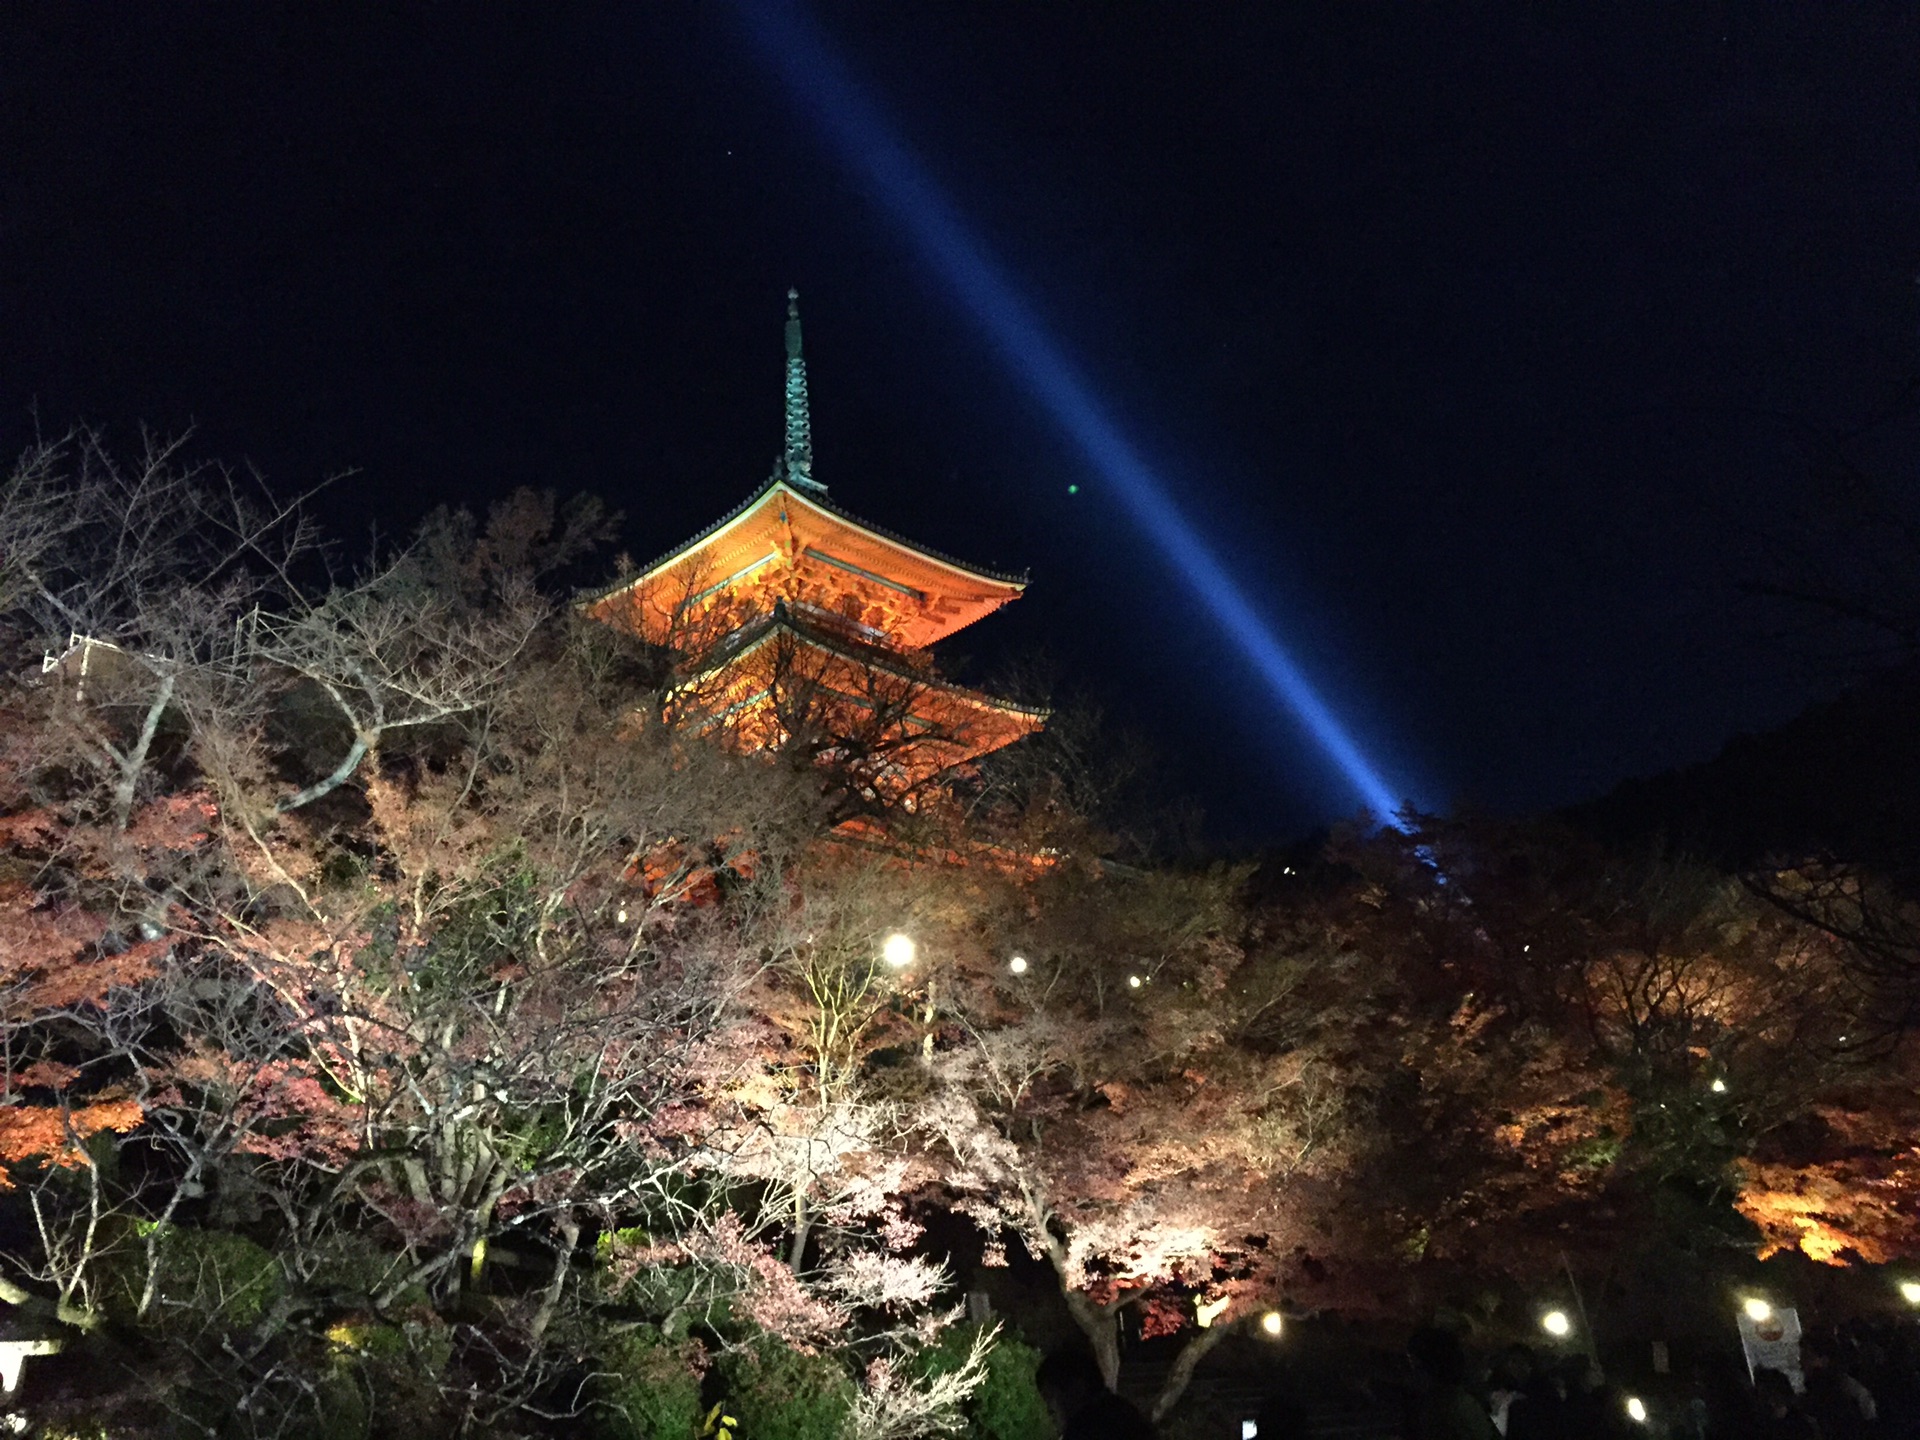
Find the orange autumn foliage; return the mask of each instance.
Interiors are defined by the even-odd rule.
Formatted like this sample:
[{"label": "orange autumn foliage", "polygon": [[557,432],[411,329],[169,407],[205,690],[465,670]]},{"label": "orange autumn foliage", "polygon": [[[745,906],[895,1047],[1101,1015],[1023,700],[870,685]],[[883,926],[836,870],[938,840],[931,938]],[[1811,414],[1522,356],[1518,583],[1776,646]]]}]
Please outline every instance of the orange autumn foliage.
[{"label": "orange autumn foliage", "polygon": [[1796,1250],[1822,1265],[1885,1264],[1920,1251],[1920,1145],[1915,1144],[1913,1101],[1905,1086],[1881,1086],[1843,1096],[1845,1102],[1816,1105],[1801,1123],[1794,1155],[1776,1154],[1770,1148],[1739,1163],[1740,1186],[1735,1208],[1761,1232],[1761,1257]]},{"label": "orange autumn foliage", "polygon": [[106,943],[108,929],[102,918],[77,906],[55,904],[19,883],[0,885],[0,1027],[7,1034],[9,1063],[0,1067],[0,1189],[13,1188],[13,1172],[32,1161],[69,1167],[87,1164],[86,1141],[105,1130],[124,1134],[140,1125],[144,1113],[137,1102],[110,1088],[88,1091],[83,1069],[41,1053],[39,1046],[50,1043],[38,1027],[63,1012],[100,1005],[115,987],[137,984],[151,976],[165,942],[143,942],[123,949]]},{"label": "orange autumn foliage", "polygon": [[[104,1130],[124,1134],[136,1128],[145,1117],[141,1106],[125,1098],[69,1106],[14,1103],[0,1108],[0,1155],[12,1167],[33,1159],[69,1169],[92,1164],[84,1147],[87,1141]],[[0,1166],[0,1191],[15,1186],[7,1166]]]}]

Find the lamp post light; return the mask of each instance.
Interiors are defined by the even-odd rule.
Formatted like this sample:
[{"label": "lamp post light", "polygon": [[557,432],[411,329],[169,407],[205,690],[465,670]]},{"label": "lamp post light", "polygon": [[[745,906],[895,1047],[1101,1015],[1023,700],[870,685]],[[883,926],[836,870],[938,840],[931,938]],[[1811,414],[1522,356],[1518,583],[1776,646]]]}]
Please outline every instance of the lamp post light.
[{"label": "lamp post light", "polygon": [[1743,1301],[1742,1307],[1746,1316],[1757,1324],[1764,1323],[1773,1317],[1773,1308],[1768,1301],[1759,1297],[1749,1297]]},{"label": "lamp post light", "polygon": [[1625,1408],[1628,1418],[1634,1423],[1643,1425],[1647,1423],[1648,1417],[1648,1411],[1644,1402],[1638,1396],[1628,1396],[1625,1402]]},{"label": "lamp post light", "polygon": [[1278,1310],[1267,1310],[1261,1318],[1260,1325],[1262,1330],[1268,1337],[1277,1338],[1281,1335],[1284,1327],[1283,1317]]},{"label": "lamp post light", "polygon": [[1017,976],[1026,974],[1030,964],[1024,956],[1016,954],[1009,961],[1008,967],[1011,973]]},{"label": "lamp post light", "polygon": [[917,957],[917,947],[912,938],[903,933],[896,932],[887,936],[882,945],[882,957],[886,964],[895,969],[904,969],[912,965]]},{"label": "lamp post light", "polygon": [[1911,1305],[1920,1306],[1920,1281],[1908,1280],[1900,1283],[1898,1287],[1900,1294],[1905,1301]]},{"label": "lamp post light", "polygon": [[1142,988],[1144,982],[1142,977],[1136,973],[1128,977],[1128,983],[1129,987],[1136,990]]},{"label": "lamp post light", "polygon": [[1556,1339],[1563,1339],[1570,1335],[1573,1327],[1569,1317],[1563,1310],[1554,1309],[1546,1311],[1541,1317],[1540,1322],[1546,1333]]}]

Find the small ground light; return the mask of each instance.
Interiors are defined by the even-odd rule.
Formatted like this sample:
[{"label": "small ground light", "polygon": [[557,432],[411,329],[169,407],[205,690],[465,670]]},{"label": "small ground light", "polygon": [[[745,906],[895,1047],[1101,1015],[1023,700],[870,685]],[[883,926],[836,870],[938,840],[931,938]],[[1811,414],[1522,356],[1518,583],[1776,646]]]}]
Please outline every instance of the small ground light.
[{"label": "small ground light", "polygon": [[883,944],[882,957],[888,965],[897,969],[904,968],[912,964],[916,958],[917,948],[914,941],[905,934],[897,932],[888,936]]},{"label": "small ground light", "polygon": [[1128,981],[1129,987],[1135,989],[1141,988],[1143,984],[1142,976],[1136,975],[1129,975]]},{"label": "small ground light", "polygon": [[1555,1309],[1547,1312],[1541,1317],[1542,1328],[1550,1335],[1556,1338],[1563,1338],[1570,1334],[1572,1327],[1570,1319],[1564,1311]]},{"label": "small ground light", "polygon": [[1756,1297],[1750,1297],[1743,1302],[1743,1310],[1750,1319],[1757,1323],[1764,1323],[1772,1317],[1773,1308],[1766,1300]]},{"label": "small ground light", "polygon": [[1243,1419],[1240,1423],[1240,1430],[1241,1440],[1255,1440],[1258,1435],[1258,1421],[1253,1419]]},{"label": "small ground light", "polygon": [[1715,1093],[1725,1093],[1728,1088],[1724,1079],[1720,1078],[1715,1078],[1710,1085],[1710,1090]]},{"label": "small ground light", "polygon": [[1278,1311],[1270,1310],[1263,1315],[1260,1323],[1263,1331],[1269,1336],[1277,1337],[1281,1334],[1284,1324],[1282,1315]]},{"label": "small ground light", "polygon": [[1648,1418],[1648,1411],[1643,1401],[1638,1396],[1628,1396],[1625,1405],[1626,1412],[1630,1420],[1638,1424],[1645,1424]]},{"label": "small ground light", "polygon": [[1026,973],[1028,969],[1028,962],[1023,956],[1015,955],[1009,960],[1009,969],[1013,974],[1018,975]]},{"label": "small ground light", "polygon": [[1902,1298],[1911,1304],[1920,1305],[1920,1281],[1907,1280],[1901,1283],[1898,1288]]}]

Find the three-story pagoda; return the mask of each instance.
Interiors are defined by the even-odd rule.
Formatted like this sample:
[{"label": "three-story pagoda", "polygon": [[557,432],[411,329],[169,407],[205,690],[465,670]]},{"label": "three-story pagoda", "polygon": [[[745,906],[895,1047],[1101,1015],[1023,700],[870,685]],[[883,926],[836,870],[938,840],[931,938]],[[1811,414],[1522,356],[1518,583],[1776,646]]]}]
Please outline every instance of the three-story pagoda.
[{"label": "three-story pagoda", "polygon": [[838,507],[814,473],[808,393],[796,293],[790,292],[786,330],[785,445],[768,481],[730,513],[675,550],[585,603],[587,612],[673,652],[681,668],[668,705],[675,719],[708,730],[747,751],[802,749],[818,760],[852,768],[870,799],[908,797],[933,778],[1037,730],[1047,713],[948,682],[937,673],[928,648],[1021,596],[1027,577],[965,563],[911,542]]}]

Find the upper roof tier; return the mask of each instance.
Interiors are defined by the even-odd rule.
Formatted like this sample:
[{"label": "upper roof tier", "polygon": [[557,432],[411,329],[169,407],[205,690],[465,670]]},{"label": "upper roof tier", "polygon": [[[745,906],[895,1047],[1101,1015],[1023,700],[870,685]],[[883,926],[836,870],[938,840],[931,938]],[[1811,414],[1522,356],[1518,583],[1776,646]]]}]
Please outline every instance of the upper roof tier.
[{"label": "upper roof tier", "polygon": [[1027,577],[965,564],[908,541],[832,505],[818,485],[795,485],[779,473],[741,506],[640,573],[583,602],[597,618],[634,627],[651,642],[681,647],[716,624],[727,629],[769,612],[780,601],[799,614],[847,626],[860,638],[901,649],[925,648],[1016,599],[1025,588]]}]

